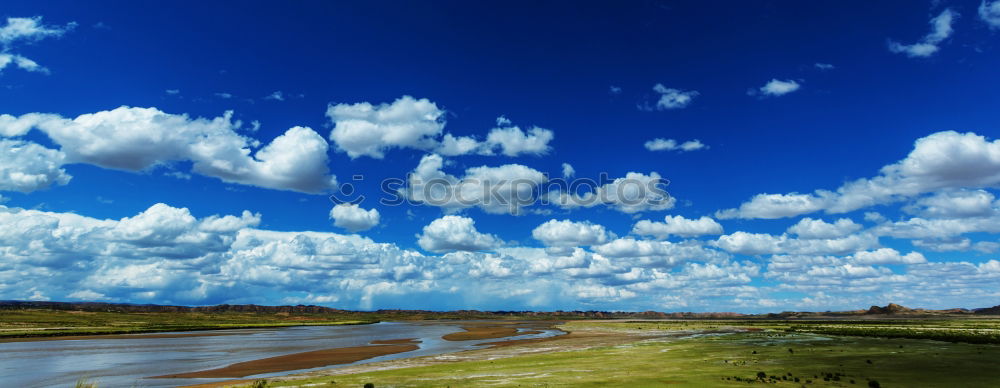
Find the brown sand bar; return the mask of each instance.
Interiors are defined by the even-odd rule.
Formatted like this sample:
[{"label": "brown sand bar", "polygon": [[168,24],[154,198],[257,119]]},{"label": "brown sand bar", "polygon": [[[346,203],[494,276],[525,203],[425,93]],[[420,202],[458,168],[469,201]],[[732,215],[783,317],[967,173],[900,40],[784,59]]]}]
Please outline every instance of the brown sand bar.
[{"label": "brown sand bar", "polygon": [[419,349],[412,341],[406,344],[378,345],[338,348],[297,353],[237,363],[221,368],[203,371],[156,376],[150,378],[237,378],[260,374],[281,372],[294,370],[307,369],[340,364],[347,364],[367,359],[385,355],[407,352]]},{"label": "brown sand bar", "polygon": [[471,340],[490,339],[507,337],[515,335],[518,333],[517,327],[494,326],[466,326],[461,327],[466,331],[453,333],[442,336],[443,339],[450,341],[460,341]]}]

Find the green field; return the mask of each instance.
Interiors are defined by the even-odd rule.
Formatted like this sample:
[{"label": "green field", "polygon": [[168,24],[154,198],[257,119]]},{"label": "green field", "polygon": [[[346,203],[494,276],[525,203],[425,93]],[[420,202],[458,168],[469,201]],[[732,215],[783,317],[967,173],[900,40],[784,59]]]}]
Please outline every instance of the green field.
[{"label": "green field", "polygon": [[45,310],[24,309],[24,310],[0,310],[0,339],[5,338],[87,335],[119,334],[239,328],[319,325],[361,324],[375,322],[367,317],[356,317],[336,315],[295,315],[240,313],[193,313],[189,312],[175,313],[164,312],[148,313],[96,312]]},{"label": "green field", "polygon": [[[720,322],[716,321],[658,322],[576,322],[565,325],[566,330],[618,330],[633,333],[684,330],[723,330],[733,326],[754,327],[765,330],[732,334],[714,334],[682,339],[647,339],[624,345],[478,361],[452,363],[358,374],[272,382],[268,386],[328,386],[359,387],[371,382],[376,387],[575,387],[743,386],[761,384],[794,387],[957,387],[1000,387],[1000,346],[993,344],[972,344],[921,339],[839,336],[802,332],[810,328],[818,330],[831,326],[844,328],[865,324],[872,326],[904,327],[911,332],[938,331],[941,326],[955,328],[996,329],[997,320],[953,321],[934,321],[803,322]],[[872,334],[878,330],[869,328],[865,333]]]},{"label": "green field", "polygon": [[884,318],[880,319],[851,320],[847,319],[805,320],[704,320],[588,323],[588,327],[602,327],[635,330],[710,330],[736,327],[775,331],[834,335],[891,338],[930,339],[948,342],[981,343],[1000,344],[1000,319],[992,318],[918,318]]}]

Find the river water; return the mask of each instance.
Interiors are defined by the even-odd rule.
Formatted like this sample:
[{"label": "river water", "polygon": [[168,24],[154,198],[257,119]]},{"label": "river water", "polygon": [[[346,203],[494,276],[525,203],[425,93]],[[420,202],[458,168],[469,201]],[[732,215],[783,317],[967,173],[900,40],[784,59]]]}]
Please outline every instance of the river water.
[{"label": "river water", "polygon": [[[374,340],[416,338],[422,341],[418,350],[372,358],[354,364],[445,353],[480,348],[482,343],[498,340],[445,341],[440,338],[445,334],[462,331],[458,323],[416,323],[385,322],[369,325],[327,326],[310,326],[283,328],[223,330],[209,332],[222,335],[163,338],[145,338],[140,334],[132,338],[60,340],[0,343],[0,384],[4,387],[71,387],[80,377],[99,383],[99,387],[164,387],[221,381],[228,379],[150,379],[144,377],[213,369],[239,362],[308,351],[367,345]],[[557,330],[543,330],[541,334],[519,335],[503,339],[537,338],[562,334]],[[246,377],[267,377],[294,373],[290,371]]]}]

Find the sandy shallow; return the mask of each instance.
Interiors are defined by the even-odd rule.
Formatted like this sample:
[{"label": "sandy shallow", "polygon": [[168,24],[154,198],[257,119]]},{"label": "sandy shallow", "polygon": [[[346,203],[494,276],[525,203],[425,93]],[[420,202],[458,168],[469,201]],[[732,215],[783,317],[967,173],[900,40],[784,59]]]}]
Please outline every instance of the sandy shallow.
[{"label": "sandy shallow", "polygon": [[253,375],[314,368],[333,365],[346,364],[386,355],[407,352],[419,349],[417,342],[411,339],[390,340],[378,341],[386,344],[328,349],[290,354],[237,363],[221,368],[194,372],[156,376],[149,378],[239,378]]},{"label": "sandy shallow", "polygon": [[414,344],[422,342],[415,338],[407,338],[405,339],[378,340],[371,341],[370,343],[374,345],[383,345],[404,344]]},{"label": "sandy shallow", "polygon": [[520,335],[540,334],[544,330],[549,330],[553,329],[555,325],[563,322],[549,321],[479,321],[477,322],[467,322],[462,325],[463,332],[451,333],[443,336],[442,339],[450,341],[459,341],[493,339],[502,338]]},{"label": "sandy shallow", "polygon": [[518,329],[514,327],[484,326],[466,326],[462,328],[466,331],[462,332],[453,333],[442,336],[442,339],[450,341],[461,341],[500,338],[512,336],[518,334]]}]

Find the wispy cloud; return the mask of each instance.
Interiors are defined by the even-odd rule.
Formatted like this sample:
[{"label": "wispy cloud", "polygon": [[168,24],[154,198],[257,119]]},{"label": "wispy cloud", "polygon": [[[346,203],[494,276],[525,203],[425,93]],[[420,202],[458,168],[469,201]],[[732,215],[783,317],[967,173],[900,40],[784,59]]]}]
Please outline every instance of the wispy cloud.
[{"label": "wispy cloud", "polygon": [[16,46],[23,43],[30,44],[49,37],[59,37],[76,26],[76,22],[71,22],[63,26],[47,26],[42,23],[42,17],[36,16],[31,18],[15,17],[7,17],[7,24],[0,28],[0,72],[9,65],[13,65],[23,70],[34,72],[48,73],[48,69],[40,65],[33,60],[13,52]]},{"label": "wispy cloud", "polygon": [[763,86],[755,90],[752,89],[748,94],[753,95],[773,96],[775,97],[780,96],[794,92],[800,89],[801,85],[795,80],[786,80],[772,79]]},{"label": "wispy cloud", "polygon": [[983,0],[978,9],[979,17],[993,29],[1000,29],[1000,0],[989,1]]},{"label": "wispy cloud", "polygon": [[686,108],[700,93],[694,90],[686,91],[674,88],[669,88],[659,83],[653,86],[653,90],[661,95],[654,106],[640,105],[638,109],[647,111],[656,110],[670,110]]},{"label": "wispy cloud", "polygon": [[651,140],[644,143],[645,148],[650,151],[673,151],[675,150],[685,152],[709,148],[697,139],[687,141],[680,143],[673,139],[656,138],[656,139]]},{"label": "wispy cloud", "polygon": [[960,15],[950,9],[945,9],[943,12],[929,21],[933,29],[917,43],[909,44],[904,44],[891,40],[888,43],[889,50],[894,53],[902,53],[912,58],[921,57],[928,57],[939,51],[939,44],[952,35],[953,31],[952,24]]}]

